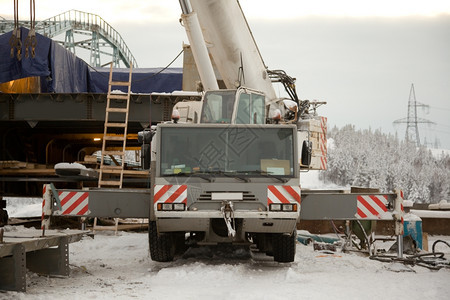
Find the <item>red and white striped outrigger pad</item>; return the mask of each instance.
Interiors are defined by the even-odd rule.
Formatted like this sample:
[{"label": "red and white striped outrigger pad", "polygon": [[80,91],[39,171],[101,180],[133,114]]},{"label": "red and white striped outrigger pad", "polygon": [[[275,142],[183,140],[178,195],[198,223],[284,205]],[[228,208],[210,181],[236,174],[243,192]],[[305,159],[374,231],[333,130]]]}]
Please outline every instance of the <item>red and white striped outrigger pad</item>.
[{"label": "red and white striped outrigger pad", "polygon": [[154,192],[154,204],[161,203],[187,203],[187,185],[155,185]]},{"label": "red and white striped outrigger pad", "polygon": [[89,214],[89,192],[83,192],[67,191],[61,190],[63,191],[58,191],[58,195],[60,200],[60,203],[62,208],[61,215],[67,215],[80,216],[84,215]]},{"label": "red and white striped outrigger pad", "polygon": [[272,204],[273,203],[295,203],[300,204],[301,202],[300,186],[277,185],[269,185],[267,195],[268,193],[268,205]]},{"label": "red and white striped outrigger pad", "polygon": [[392,213],[388,212],[387,206],[388,204],[388,199],[386,195],[357,195],[357,212],[355,215],[357,219],[388,219],[388,220],[392,219]]}]

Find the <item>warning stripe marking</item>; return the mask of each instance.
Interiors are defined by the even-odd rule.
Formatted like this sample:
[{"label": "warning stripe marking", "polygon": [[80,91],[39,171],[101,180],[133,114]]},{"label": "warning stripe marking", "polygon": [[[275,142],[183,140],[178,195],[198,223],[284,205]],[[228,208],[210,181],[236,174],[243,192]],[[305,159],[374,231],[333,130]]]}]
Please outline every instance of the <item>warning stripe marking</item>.
[{"label": "warning stripe marking", "polygon": [[181,196],[183,192],[187,190],[187,185],[181,185],[173,194],[169,196],[169,198],[164,202],[167,203],[173,203],[177,198]]},{"label": "warning stripe marking", "polygon": [[325,170],[327,169],[327,140],[326,136],[327,132],[327,118],[325,117],[320,117],[320,123],[322,131],[322,132],[319,136],[319,147],[320,149],[322,154],[321,161],[320,169]]},{"label": "warning stripe marking", "polygon": [[155,190],[154,203],[155,205],[157,202],[162,203],[187,203],[187,185],[156,185],[154,189]]},{"label": "warning stripe marking", "polygon": [[361,217],[362,218],[367,218],[367,215],[358,208],[357,209],[357,215]]},{"label": "warning stripe marking", "polygon": [[383,213],[387,212],[386,204],[387,204],[387,195],[357,195],[357,212],[356,216],[359,218],[370,218],[374,217],[380,219]]},{"label": "warning stripe marking", "polygon": [[83,215],[88,212],[89,192],[62,191],[58,191],[58,195],[59,197],[62,210],[61,211],[61,215]]},{"label": "warning stripe marking", "polygon": [[324,157],[319,158],[321,159],[321,169],[325,170],[327,165],[327,159],[328,158]]},{"label": "warning stripe marking", "polygon": [[78,214],[79,215],[83,215],[87,213],[88,209],[88,205],[87,205],[81,209]]},{"label": "warning stripe marking", "polygon": [[[281,193],[276,187],[272,185],[273,186],[268,186],[268,190],[282,203],[290,203],[290,201],[286,199],[287,198],[283,195]],[[273,197],[269,197],[269,199],[271,198]]]},{"label": "warning stripe marking", "polygon": [[365,207],[374,215],[378,215],[378,212],[370,205],[369,204],[365,199],[360,196],[358,196],[358,201]]},{"label": "warning stripe marking", "polygon": [[58,193],[60,198],[60,200],[62,196],[63,198],[61,201],[61,206],[63,206],[73,198],[77,193],[78,192],[69,192],[68,194],[64,194],[67,192],[60,192]]},{"label": "warning stripe marking", "polygon": [[154,189],[156,193],[155,192],[154,199],[154,203],[156,203],[172,186],[173,185],[156,185]]},{"label": "warning stripe marking", "polygon": [[[82,193],[82,195],[71,205],[65,211],[64,209],[62,214],[70,214],[88,197],[88,193]],[[75,214],[79,214],[79,211],[78,213]]]},{"label": "warning stripe marking", "polygon": [[291,186],[283,186],[283,187],[295,200],[296,201],[299,203],[301,203],[301,200],[300,193],[296,192]]},{"label": "warning stripe marking", "polygon": [[326,117],[322,117],[320,118],[321,124],[321,128],[323,133],[326,134],[327,132],[327,119]]},{"label": "warning stripe marking", "polygon": [[325,140],[321,138],[320,149],[322,153],[322,155],[326,156],[327,152],[326,140]]},{"label": "warning stripe marking", "polygon": [[[385,203],[380,200],[379,196],[371,195],[370,194],[370,198],[375,202],[373,203],[377,204],[385,213],[387,210]],[[381,196],[386,198],[384,199],[387,200],[387,196]]]},{"label": "warning stripe marking", "polygon": [[267,200],[269,205],[273,203],[285,203],[287,204],[292,203],[296,203],[300,204],[301,200],[300,190],[300,186],[278,186],[270,185],[269,187],[268,185],[267,196]]}]

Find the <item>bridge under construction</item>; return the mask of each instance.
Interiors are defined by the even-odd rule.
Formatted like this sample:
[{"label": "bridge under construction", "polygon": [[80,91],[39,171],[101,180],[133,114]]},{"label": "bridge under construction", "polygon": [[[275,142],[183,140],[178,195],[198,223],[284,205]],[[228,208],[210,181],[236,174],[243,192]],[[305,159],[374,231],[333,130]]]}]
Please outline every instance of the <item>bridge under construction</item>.
[{"label": "bridge under construction", "polygon": [[[94,67],[101,67],[113,62],[114,67],[130,67],[131,63],[135,69],[138,67],[138,63],[122,37],[111,25],[98,15],[76,10],[70,10],[47,19],[35,23],[35,32],[52,39],[58,42],[71,52],[77,55],[77,50],[87,50],[90,55],[89,64]],[[0,18],[0,35],[14,30],[14,21]],[[19,25],[30,29],[31,21],[20,21]],[[58,40],[63,36],[64,40]]]},{"label": "bridge under construction", "polygon": [[[129,66],[133,66],[132,92],[130,98],[127,143],[128,150],[138,150],[137,133],[153,124],[169,120],[174,104],[185,99],[200,99],[199,93],[176,92],[183,90],[195,90],[195,81],[198,77],[188,45],[177,57],[184,53],[184,70],[180,68],[135,68],[139,65],[119,33],[98,15],[72,10],[35,23],[36,39],[36,57],[24,57],[24,46],[27,35],[32,27],[30,22],[18,22],[22,40],[22,58],[10,57],[10,41],[16,22],[0,18],[0,55],[5,58],[5,64],[0,67],[0,187],[0,196],[41,196],[42,183],[50,180],[54,182],[59,181],[53,166],[59,162],[86,162],[89,158],[95,169],[96,161],[92,161],[91,155],[102,148],[98,139],[103,134],[107,99],[109,68],[102,68],[102,62],[113,63],[115,80],[121,80],[121,76],[127,76]],[[64,182],[74,188],[88,185],[92,178],[73,178]],[[78,49],[88,50],[90,54],[89,64],[77,57]],[[124,184],[132,181],[137,185],[140,179],[126,178]],[[88,38],[75,41],[77,34]],[[55,40],[62,36],[63,40]],[[64,65],[68,61],[73,63]]]}]

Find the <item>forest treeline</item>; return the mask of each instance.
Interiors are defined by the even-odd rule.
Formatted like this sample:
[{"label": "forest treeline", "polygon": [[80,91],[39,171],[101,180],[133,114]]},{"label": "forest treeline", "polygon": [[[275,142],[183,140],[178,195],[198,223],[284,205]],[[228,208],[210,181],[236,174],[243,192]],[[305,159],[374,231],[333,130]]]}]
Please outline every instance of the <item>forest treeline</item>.
[{"label": "forest treeline", "polygon": [[380,188],[382,192],[388,192],[398,188],[404,190],[405,198],[417,203],[436,203],[444,199],[450,201],[450,155],[442,151],[436,154],[426,147],[416,147],[414,144],[399,140],[397,136],[383,133],[379,130],[358,130],[352,125],[347,125],[341,128],[335,127],[328,131],[328,170],[321,173],[320,177],[323,181],[345,186],[354,186]]}]

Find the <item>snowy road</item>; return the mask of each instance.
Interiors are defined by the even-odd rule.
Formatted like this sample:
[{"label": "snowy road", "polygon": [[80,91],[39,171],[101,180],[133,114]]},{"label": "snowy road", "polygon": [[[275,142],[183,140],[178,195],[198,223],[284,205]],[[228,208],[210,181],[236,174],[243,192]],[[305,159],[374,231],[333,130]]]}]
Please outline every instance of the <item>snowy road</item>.
[{"label": "snowy road", "polygon": [[[313,251],[312,246],[297,245],[296,262],[288,264],[280,264],[265,256],[258,254],[251,258],[247,251],[237,251],[229,258],[219,252],[211,252],[200,250],[188,250],[188,255],[171,263],[159,263],[151,261],[148,255],[147,233],[120,233],[119,237],[103,233],[96,235],[94,239],[86,237],[82,241],[70,245],[71,276],[67,278],[50,278],[28,273],[27,293],[0,293],[0,299],[179,299],[330,299],[448,299],[450,294],[450,270],[432,271],[422,267],[407,268],[400,264],[389,264],[371,260],[356,254],[337,253],[333,255]],[[445,251],[448,258],[450,250],[444,245],[439,251]]]}]

